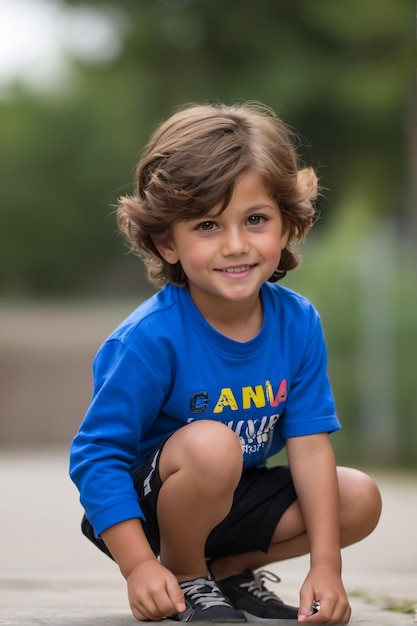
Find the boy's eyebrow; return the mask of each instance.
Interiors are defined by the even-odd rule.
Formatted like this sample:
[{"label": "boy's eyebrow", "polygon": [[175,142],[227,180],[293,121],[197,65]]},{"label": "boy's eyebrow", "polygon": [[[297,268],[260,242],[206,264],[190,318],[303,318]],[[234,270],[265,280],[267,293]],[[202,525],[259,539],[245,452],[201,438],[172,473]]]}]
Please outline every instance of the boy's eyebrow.
[{"label": "boy's eyebrow", "polygon": [[275,209],[276,208],[276,204],[272,201],[268,202],[263,202],[257,203],[248,208],[248,211],[250,211],[265,208],[271,208]]},{"label": "boy's eyebrow", "polygon": [[[273,201],[269,202],[261,202],[248,206],[245,210],[246,213],[250,213],[254,211],[263,209],[264,208],[276,209],[277,208]],[[212,208],[205,213],[199,217],[194,219],[206,219],[204,218],[212,219],[220,216],[224,213],[225,209],[214,213]]]}]

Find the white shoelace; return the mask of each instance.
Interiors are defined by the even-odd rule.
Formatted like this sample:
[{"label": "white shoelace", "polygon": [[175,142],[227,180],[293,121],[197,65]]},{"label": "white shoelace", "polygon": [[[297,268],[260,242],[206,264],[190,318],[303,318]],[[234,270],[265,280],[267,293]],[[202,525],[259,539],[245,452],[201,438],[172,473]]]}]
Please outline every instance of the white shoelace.
[{"label": "white shoelace", "polygon": [[254,579],[247,583],[241,583],[239,587],[245,588],[256,597],[262,601],[266,602],[272,600],[281,602],[277,595],[272,592],[265,587],[264,582],[265,580],[269,580],[271,582],[277,583],[282,582],[280,578],[271,572],[264,570],[258,571],[260,572],[253,573]]},{"label": "white shoelace", "polygon": [[185,595],[190,597],[194,604],[200,605],[202,610],[210,608],[214,606],[225,606],[230,608],[230,604],[226,600],[214,581],[202,578],[183,582],[180,585]]}]

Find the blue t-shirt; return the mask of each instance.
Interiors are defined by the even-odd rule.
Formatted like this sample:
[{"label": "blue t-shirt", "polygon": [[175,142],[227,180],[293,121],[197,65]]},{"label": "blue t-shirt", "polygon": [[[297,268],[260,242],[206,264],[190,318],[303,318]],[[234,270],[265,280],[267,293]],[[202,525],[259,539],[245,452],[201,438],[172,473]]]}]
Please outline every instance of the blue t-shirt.
[{"label": "blue t-shirt", "polygon": [[71,448],[71,476],[80,491],[80,500],[97,535],[114,524],[133,518],[144,518],[132,481],[141,465],[156,446],[181,427],[194,420],[211,419],[224,423],[239,436],[244,456],[244,468],[262,465],[283,447],[287,438],[336,430],[340,427],[327,374],[327,354],[319,315],[310,302],[298,294],[279,285],[266,283],[261,288],[264,316],[263,326],[259,334],[248,342],[240,343],[224,336],[207,323],[193,302],[187,289],[169,285],[141,305],[112,333],[99,350],[93,364],[94,386],[92,401]]}]

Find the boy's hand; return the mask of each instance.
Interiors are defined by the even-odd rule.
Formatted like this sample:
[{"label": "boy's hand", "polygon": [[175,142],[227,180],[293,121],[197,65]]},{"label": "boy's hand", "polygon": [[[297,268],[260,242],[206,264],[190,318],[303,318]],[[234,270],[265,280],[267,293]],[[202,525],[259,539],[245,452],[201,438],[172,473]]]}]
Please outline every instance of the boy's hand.
[{"label": "boy's hand", "polygon": [[155,558],[141,563],[134,568],[127,578],[128,592],[128,596],[131,610],[135,618],[139,620],[145,620],[160,621],[162,618],[170,616],[177,612],[182,612],[186,610],[183,594],[176,578],[173,574],[159,563]]},{"label": "boy's hand", "polygon": [[[298,622],[302,622],[316,624],[326,623],[333,624],[344,624],[348,622],[350,618],[351,610],[349,603],[339,572],[330,567],[312,567],[300,591],[300,606],[298,616]],[[313,615],[312,610],[312,605],[314,601],[319,602],[320,606],[319,611]]]}]

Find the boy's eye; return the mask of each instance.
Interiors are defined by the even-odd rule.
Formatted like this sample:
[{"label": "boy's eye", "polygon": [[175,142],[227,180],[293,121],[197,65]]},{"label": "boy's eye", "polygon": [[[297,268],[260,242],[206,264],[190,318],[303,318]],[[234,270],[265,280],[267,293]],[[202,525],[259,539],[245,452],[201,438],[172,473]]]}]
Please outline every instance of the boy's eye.
[{"label": "boy's eye", "polygon": [[266,220],[265,219],[263,216],[259,215],[253,215],[249,217],[247,221],[249,225],[257,225],[262,223]]},{"label": "boy's eye", "polygon": [[212,221],[205,221],[201,223],[200,223],[197,228],[198,230],[207,231],[213,230],[215,227],[215,223]]}]

